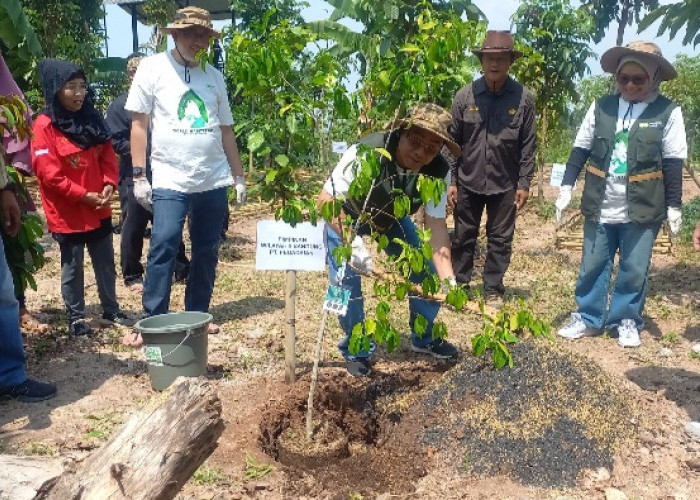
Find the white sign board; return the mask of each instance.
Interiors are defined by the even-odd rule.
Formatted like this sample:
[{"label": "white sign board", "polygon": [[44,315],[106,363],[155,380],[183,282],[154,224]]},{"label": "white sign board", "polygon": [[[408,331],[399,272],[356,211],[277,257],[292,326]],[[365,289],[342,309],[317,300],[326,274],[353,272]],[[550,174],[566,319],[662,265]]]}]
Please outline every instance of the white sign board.
[{"label": "white sign board", "polygon": [[566,164],[560,163],[553,163],[550,180],[550,185],[553,186],[561,186],[561,185],[566,167]]},{"label": "white sign board", "polygon": [[333,141],[332,144],[332,152],[337,153],[343,154],[347,151],[348,147],[348,146],[347,142],[342,141],[338,142],[339,141]]},{"label": "white sign board", "polygon": [[283,270],[324,271],[326,262],[326,250],[324,242],[324,228],[325,224],[321,221],[315,226],[308,222],[300,223],[293,227],[282,221],[260,220],[257,224],[256,270]]}]

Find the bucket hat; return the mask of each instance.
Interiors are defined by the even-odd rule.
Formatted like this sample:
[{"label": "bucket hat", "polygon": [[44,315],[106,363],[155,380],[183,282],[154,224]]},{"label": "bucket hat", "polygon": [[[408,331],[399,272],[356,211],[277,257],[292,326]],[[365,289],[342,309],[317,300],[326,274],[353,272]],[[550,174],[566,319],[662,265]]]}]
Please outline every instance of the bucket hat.
[{"label": "bucket hat", "polygon": [[196,26],[204,27],[210,31],[211,36],[215,37],[219,37],[220,33],[213,28],[209,11],[196,7],[189,6],[178,10],[176,12],[174,21],[160,30],[165,33],[171,33],[175,30],[181,30]]},{"label": "bucket hat", "polygon": [[514,40],[510,32],[506,30],[488,30],[485,38],[482,44],[481,48],[475,48],[471,51],[480,58],[485,53],[509,53],[514,60],[522,56],[522,52],[514,49]]},{"label": "bucket hat", "polygon": [[669,61],[663,57],[661,50],[656,44],[646,41],[633,41],[624,46],[618,46],[608,49],[602,56],[600,61],[602,69],[607,72],[614,74],[617,72],[620,59],[627,55],[632,55],[652,61],[659,66],[659,77],[661,81],[670,80],[676,77],[677,73],[675,69]]},{"label": "bucket hat", "polygon": [[438,136],[445,141],[447,147],[454,156],[459,156],[461,153],[461,147],[451,139],[448,129],[452,122],[452,117],[444,108],[432,103],[421,103],[412,108],[409,112],[406,117],[391,122],[387,125],[387,129],[414,127],[418,127],[428,131]]}]

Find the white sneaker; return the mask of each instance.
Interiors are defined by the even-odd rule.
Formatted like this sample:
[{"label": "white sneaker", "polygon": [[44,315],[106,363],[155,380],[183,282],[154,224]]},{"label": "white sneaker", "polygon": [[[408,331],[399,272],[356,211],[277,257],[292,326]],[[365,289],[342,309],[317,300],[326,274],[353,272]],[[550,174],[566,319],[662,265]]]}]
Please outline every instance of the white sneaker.
[{"label": "white sneaker", "polygon": [[569,339],[578,339],[590,335],[587,325],[582,320],[580,313],[572,313],[569,322],[563,326],[557,331],[557,335]]},{"label": "white sneaker", "polygon": [[638,330],[635,323],[632,319],[623,319],[618,327],[618,344],[622,347],[637,347],[641,345],[641,342]]}]

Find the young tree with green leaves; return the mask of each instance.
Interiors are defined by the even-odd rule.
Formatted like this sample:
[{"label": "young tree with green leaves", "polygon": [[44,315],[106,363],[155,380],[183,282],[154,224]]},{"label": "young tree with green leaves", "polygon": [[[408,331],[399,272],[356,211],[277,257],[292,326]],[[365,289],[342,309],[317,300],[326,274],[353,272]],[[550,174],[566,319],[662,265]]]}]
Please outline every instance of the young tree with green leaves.
[{"label": "young tree with green leaves", "polygon": [[[513,70],[519,81],[526,85],[535,93],[537,111],[540,117],[538,124],[538,141],[540,145],[548,144],[548,134],[552,123],[558,123],[557,117],[565,113],[566,107],[571,100],[577,98],[576,81],[589,71],[586,60],[594,54],[589,45],[594,28],[593,19],[583,10],[573,8],[568,0],[524,0],[514,15],[514,24],[516,33],[521,43],[528,46],[542,57],[534,61],[523,61],[521,65],[516,65]],[[544,147],[538,149],[538,197],[543,198],[544,173]]]}]

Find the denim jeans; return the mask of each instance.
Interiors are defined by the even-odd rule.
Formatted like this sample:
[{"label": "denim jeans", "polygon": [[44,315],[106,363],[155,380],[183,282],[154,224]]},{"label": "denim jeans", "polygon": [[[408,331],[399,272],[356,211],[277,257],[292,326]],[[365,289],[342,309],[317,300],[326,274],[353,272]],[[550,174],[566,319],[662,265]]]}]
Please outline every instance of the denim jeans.
[{"label": "denim jeans", "polygon": [[119,310],[116,294],[116,276],[112,232],[104,237],[86,244],[77,244],[66,242],[59,243],[61,258],[61,291],[67,311],[68,317],[71,322],[84,317],[85,309],[84,290],[84,249],[87,248],[91,258],[100,301],[104,314],[116,314]]},{"label": "denim jeans", "polygon": [[[125,184],[125,189],[127,200],[123,213],[128,213],[123,220],[121,235],[121,259],[120,263],[125,286],[143,280],[144,270],[141,261],[145,231],[149,222],[152,218],[152,214],[138,203],[133,195],[133,184],[129,178],[129,184]],[[181,240],[176,258],[175,277],[188,276],[190,263],[185,251],[184,244]]]},{"label": "denim jeans", "polygon": [[[346,337],[337,345],[341,353],[347,360],[353,360],[357,358],[367,358],[373,353],[375,347],[373,341],[369,351],[363,350],[354,355],[350,354],[348,347],[353,327],[365,321],[363,294],[362,296],[361,278],[347,265],[344,278],[340,284],[337,277],[339,269],[336,259],[332,255],[332,251],[342,243],[341,238],[331,229],[327,227],[326,234],[330,282],[334,285],[340,285],[351,290],[347,313],[343,316],[339,316],[339,321]],[[409,324],[411,328],[411,340],[414,345],[424,347],[432,343],[432,327],[440,307],[439,302],[418,298],[413,294],[409,294],[409,307],[410,313]],[[390,243],[384,250],[388,256],[398,256],[401,252],[401,246],[390,241],[394,238],[402,239],[414,247],[418,246],[419,241],[414,224],[409,217],[404,217],[386,233]],[[414,322],[418,314],[422,315],[428,322],[428,327],[422,337],[418,336],[413,327]],[[425,273],[411,275],[410,279],[414,283],[421,283],[425,277]],[[433,261],[429,261],[428,265],[432,273],[436,272]]]},{"label": "denim jeans", "polygon": [[[662,223],[643,224],[630,223],[620,224],[600,224],[587,219],[584,224],[584,237],[582,261],[575,291],[576,302],[584,323],[595,329],[616,328],[623,319],[632,319],[640,331],[643,327],[642,313],[644,306],[653,244]],[[609,307],[608,302],[614,258],[619,249],[618,271],[610,296]]]},{"label": "denim jeans", "polygon": [[207,312],[213,291],[218,254],[218,244],[228,207],[227,187],[196,193],[186,193],[164,189],[154,189],[152,194],[153,206],[153,224],[150,247],[147,259],[146,274],[143,292],[143,305],[146,316],[162,314],[169,312],[172,280],[179,245],[180,245],[185,218],[188,217],[192,253],[190,271],[185,290],[185,310]]},{"label": "denim jeans", "polygon": [[0,243],[0,386],[9,386],[23,383],[27,378],[25,366],[25,357],[22,337],[19,327],[19,308],[15,295],[12,277],[6,261],[4,247]]}]

